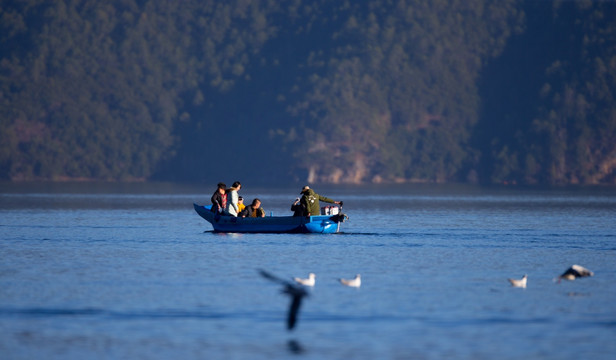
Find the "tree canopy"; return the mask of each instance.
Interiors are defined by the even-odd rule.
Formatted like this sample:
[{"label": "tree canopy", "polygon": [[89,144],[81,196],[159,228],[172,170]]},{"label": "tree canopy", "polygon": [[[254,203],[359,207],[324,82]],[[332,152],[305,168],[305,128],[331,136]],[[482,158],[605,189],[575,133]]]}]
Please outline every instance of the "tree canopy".
[{"label": "tree canopy", "polygon": [[463,181],[494,183],[591,184],[616,182],[616,30],[616,3],[587,1],[451,0],[283,1],[233,0],[229,1],[77,0],[20,0],[0,3],[0,178],[14,180],[51,179],[147,180],[152,179],[199,181],[249,177],[256,181],[297,180],[312,182],[440,182]]}]

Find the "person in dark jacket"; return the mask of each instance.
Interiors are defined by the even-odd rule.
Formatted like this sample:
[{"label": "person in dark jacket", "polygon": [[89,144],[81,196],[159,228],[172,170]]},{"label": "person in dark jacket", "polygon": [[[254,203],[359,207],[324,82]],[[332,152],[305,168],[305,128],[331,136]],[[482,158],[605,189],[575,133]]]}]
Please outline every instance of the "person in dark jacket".
[{"label": "person in dark jacket", "polygon": [[221,182],[217,184],[217,189],[214,193],[211,198],[212,205],[210,211],[220,213],[225,209],[227,197],[226,192],[226,184]]},{"label": "person in dark jacket", "polygon": [[247,206],[239,215],[241,217],[265,217],[265,212],[261,206],[261,201],[257,198],[256,198],[252,201],[251,205]]},{"label": "person in dark jacket", "polygon": [[320,215],[320,205],[319,201],[323,201],[329,203],[340,204],[340,201],[336,201],[332,199],[322,196],[314,192],[314,190],[310,189],[309,186],[304,186],[300,194],[302,194],[302,199],[301,197],[300,202],[305,208],[305,216],[311,216]]},{"label": "person in dark jacket", "polygon": [[295,212],[293,214],[294,217],[299,216],[305,216],[306,212],[306,209],[304,205],[300,202],[300,198],[297,198],[294,202],[291,207],[291,211]]}]

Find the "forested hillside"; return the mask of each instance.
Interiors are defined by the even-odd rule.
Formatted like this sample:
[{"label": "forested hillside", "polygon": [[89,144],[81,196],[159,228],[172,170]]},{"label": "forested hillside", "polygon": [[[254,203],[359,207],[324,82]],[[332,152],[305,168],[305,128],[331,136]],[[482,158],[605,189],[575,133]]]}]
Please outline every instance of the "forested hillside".
[{"label": "forested hillside", "polygon": [[65,179],[211,181],[240,179],[244,181],[375,182],[455,182],[567,184],[616,183],[616,26],[616,3],[603,1],[433,0],[303,1],[232,1],[74,0],[25,0],[0,2],[0,178],[12,180]]},{"label": "forested hillside", "polygon": [[480,139],[474,146],[481,151],[484,160],[480,165],[483,181],[555,184],[577,184],[616,183],[616,21],[616,3],[591,1],[537,1],[525,2],[526,30],[523,35],[513,39],[508,45],[508,49],[484,75],[485,81],[481,95],[485,111],[475,129]]}]

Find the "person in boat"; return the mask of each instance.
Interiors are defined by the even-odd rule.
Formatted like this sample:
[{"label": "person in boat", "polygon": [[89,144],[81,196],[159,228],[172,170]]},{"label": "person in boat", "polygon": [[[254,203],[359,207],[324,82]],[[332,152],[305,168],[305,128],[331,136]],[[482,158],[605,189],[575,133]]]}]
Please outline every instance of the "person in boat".
[{"label": "person in boat", "polygon": [[261,206],[261,201],[257,198],[255,198],[250,205],[245,208],[240,215],[242,217],[265,217],[265,212]]},{"label": "person in boat", "polygon": [[211,198],[212,205],[210,211],[220,213],[224,211],[226,206],[227,199],[226,188],[226,184],[219,182],[217,186],[217,190],[214,193]]},{"label": "person in boat", "polygon": [[238,214],[240,214],[246,207],[243,201],[244,200],[242,196],[238,196]]},{"label": "person in boat", "polygon": [[303,188],[300,194],[302,194],[302,199],[301,197],[300,202],[305,208],[304,216],[311,216],[320,215],[321,211],[319,201],[323,201],[329,203],[340,204],[341,202],[322,196],[318,194],[311,189],[306,184]]},{"label": "person in boat", "polygon": [[299,216],[305,216],[306,211],[305,210],[305,206],[300,202],[300,198],[296,198],[296,199],[292,205],[291,207],[291,211],[295,212],[293,214],[294,217]]},{"label": "person in boat", "polygon": [[227,200],[224,214],[236,217],[238,216],[238,192],[241,188],[241,184],[239,181],[235,181],[232,186],[232,187],[226,190]]}]

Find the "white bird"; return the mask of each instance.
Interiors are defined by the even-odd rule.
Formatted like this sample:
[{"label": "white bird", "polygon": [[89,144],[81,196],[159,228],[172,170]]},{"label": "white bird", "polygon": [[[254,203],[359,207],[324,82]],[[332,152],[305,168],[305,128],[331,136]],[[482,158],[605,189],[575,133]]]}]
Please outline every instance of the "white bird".
[{"label": "white bird", "polygon": [[302,285],[307,286],[311,286],[311,287],[315,286],[315,282],[316,276],[314,273],[309,273],[309,274],[307,279],[296,277],[293,278],[293,280]]},{"label": "white bird", "polygon": [[593,276],[595,274],[593,272],[579,265],[574,264],[562,274],[558,277],[556,279],[559,283],[563,279],[572,281],[576,279],[576,278],[587,277]]},{"label": "white bird", "polygon": [[287,329],[292,330],[296,324],[299,311],[303,297],[309,296],[308,292],[301,286],[296,285],[288,281],[282,279],[269,273],[264,270],[259,270],[260,274],[267,279],[280,284],[283,285],[282,293],[289,295],[291,298],[291,303],[289,307],[287,321]]},{"label": "white bird", "polygon": [[528,276],[526,274],[520,279],[515,279],[509,278],[508,280],[514,288],[515,287],[526,288],[527,284],[527,280]]},{"label": "white bird", "polygon": [[361,278],[360,274],[357,274],[354,279],[345,279],[341,278],[339,279],[340,283],[346,286],[359,288],[361,285]]}]

